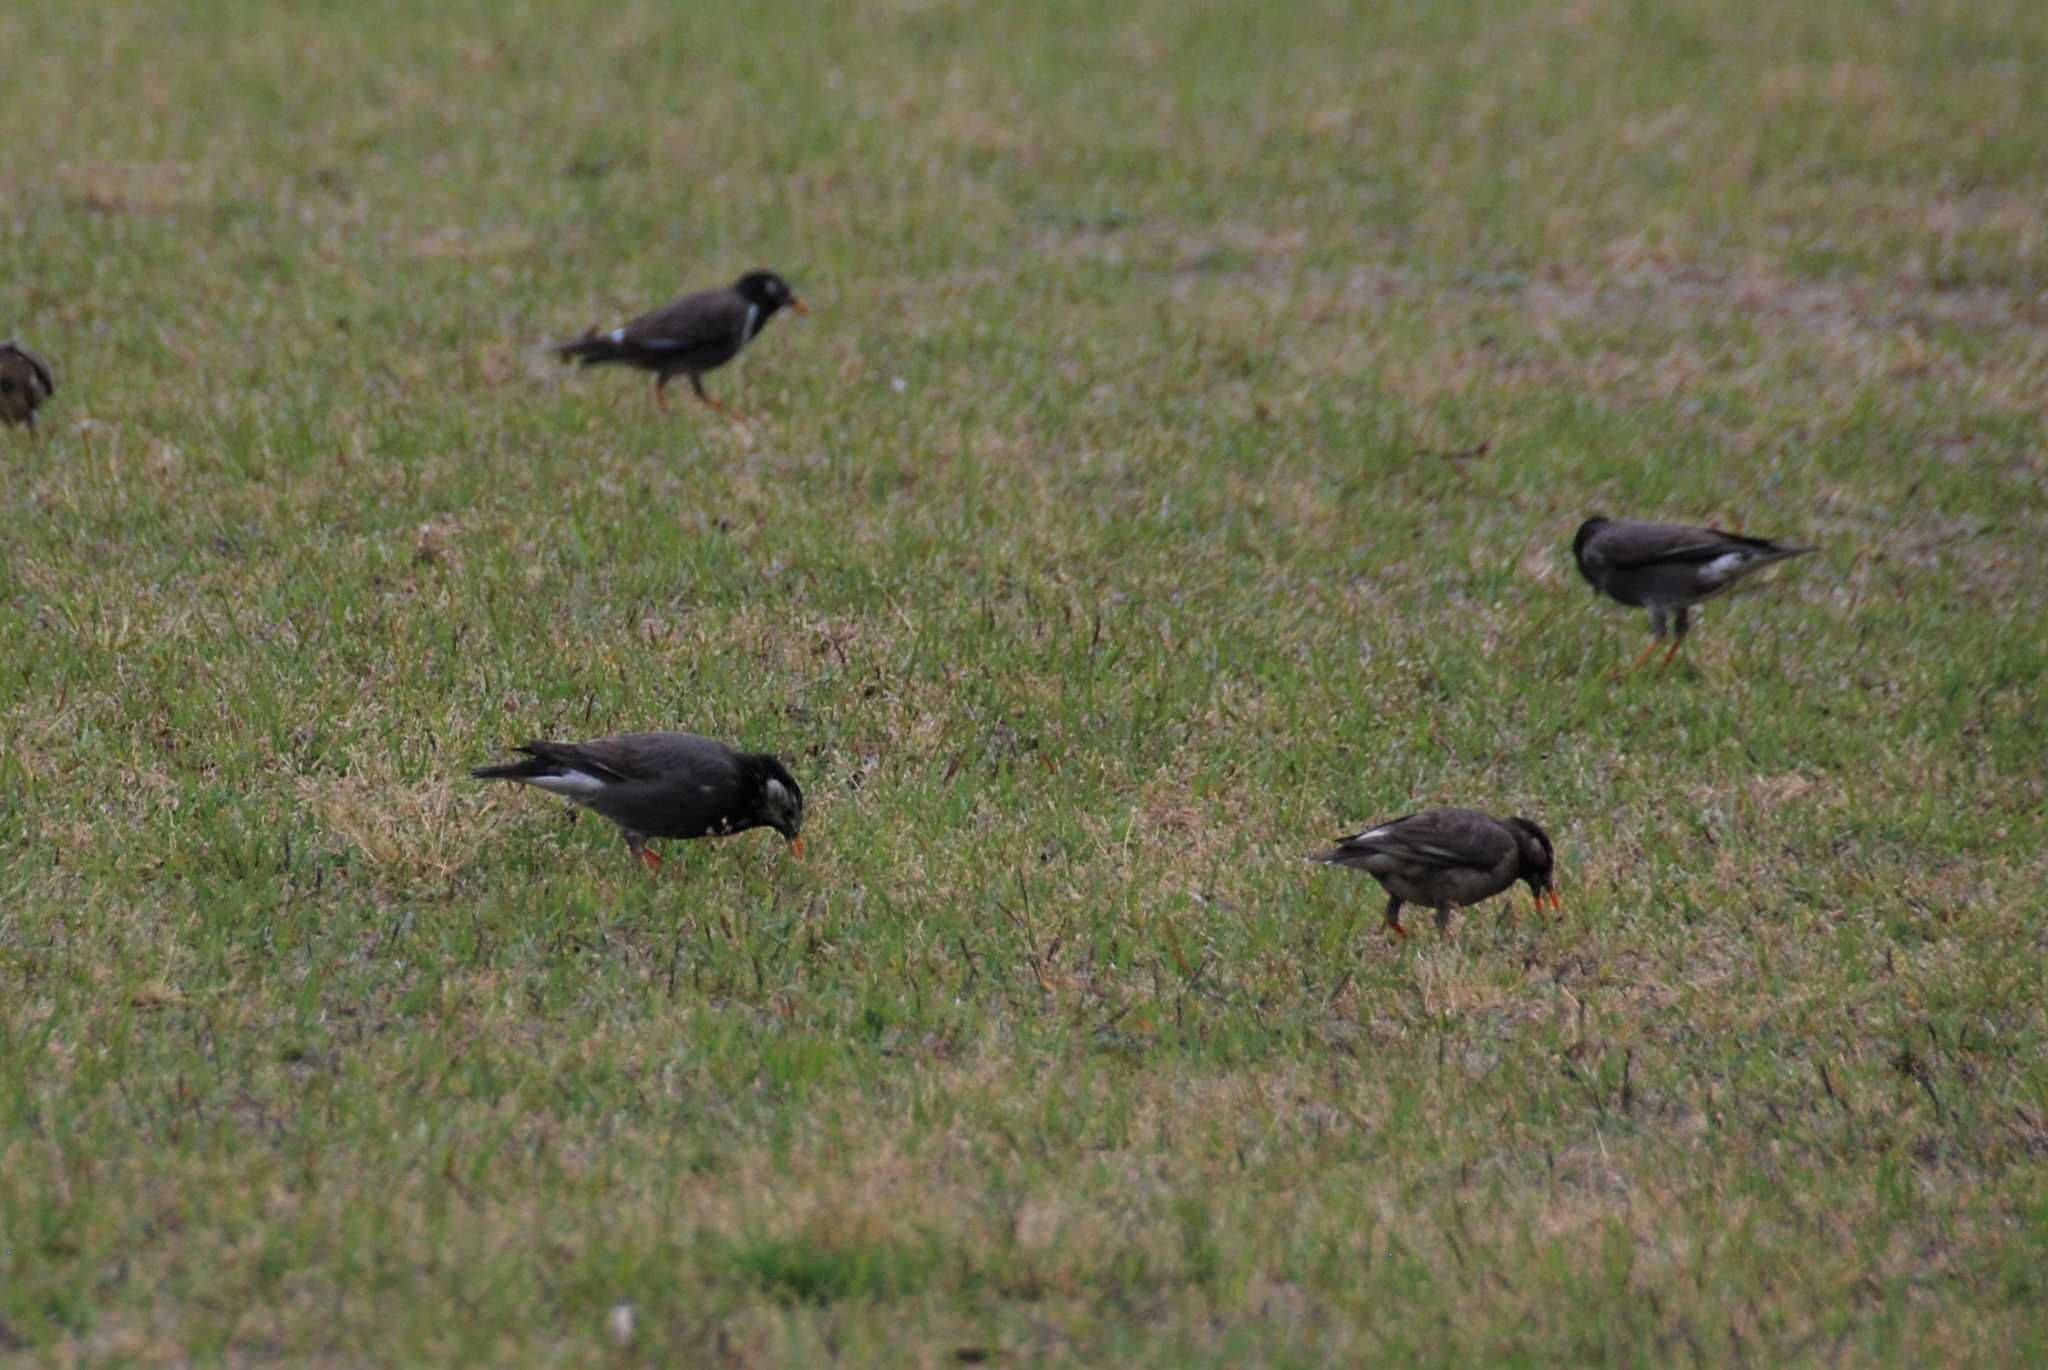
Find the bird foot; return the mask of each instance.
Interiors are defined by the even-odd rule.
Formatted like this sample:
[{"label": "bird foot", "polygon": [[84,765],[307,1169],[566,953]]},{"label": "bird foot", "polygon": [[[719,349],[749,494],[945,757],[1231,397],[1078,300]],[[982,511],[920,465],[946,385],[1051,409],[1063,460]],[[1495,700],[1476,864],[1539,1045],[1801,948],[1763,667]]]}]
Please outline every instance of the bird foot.
[{"label": "bird foot", "polygon": [[644,846],[637,849],[636,853],[641,862],[651,871],[659,871],[664,863],[660,854]]}]

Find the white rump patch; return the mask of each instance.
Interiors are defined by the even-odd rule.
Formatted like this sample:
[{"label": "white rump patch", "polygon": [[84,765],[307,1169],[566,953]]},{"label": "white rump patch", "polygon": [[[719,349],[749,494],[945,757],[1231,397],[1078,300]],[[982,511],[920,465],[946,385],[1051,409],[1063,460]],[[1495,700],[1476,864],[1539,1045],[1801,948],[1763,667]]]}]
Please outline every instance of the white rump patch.
[{"label": "white rump patch", "polygon": [[571,770],[563,774],[534,777],[528,782],[538,787],[573,798],[586,798],[603,790],[607,783],[585,772]]}]

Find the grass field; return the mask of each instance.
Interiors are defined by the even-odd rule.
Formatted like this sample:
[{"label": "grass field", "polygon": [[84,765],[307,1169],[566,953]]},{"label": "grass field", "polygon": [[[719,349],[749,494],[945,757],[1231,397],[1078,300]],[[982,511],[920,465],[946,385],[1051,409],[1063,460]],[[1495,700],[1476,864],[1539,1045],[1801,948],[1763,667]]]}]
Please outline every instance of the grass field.
[{"label": "grass field", "polygon": [[[237,4],[19,1],[0,11],[0,324],[56,363],[44,441],[0,432],[6,480],[0,661],[0,1353],[46,1363],[874,1365],[2043,1364],[2048,1296],[2048,6],[2014,0],[1313,4]],[[518,739],[680,726],[779,752],[809,793],[806,861],[769,834],[684,846],[651,878],[604,822],[465,774]],[[1443,801],[1538,816],[1559,840],[1562,916],[1507,898],[1393,944],[1374,882],[1300,859],[1349,827]],[[1587,593],[1566,544],[1591,512],[1719,522],[1824,548],[1705,612],[1677,668],[1620,678],[1644,620]],[[762,264],[807,297],[708,387],[757,417],[743,430],[631,373],[564,371],[539,346]]]}]

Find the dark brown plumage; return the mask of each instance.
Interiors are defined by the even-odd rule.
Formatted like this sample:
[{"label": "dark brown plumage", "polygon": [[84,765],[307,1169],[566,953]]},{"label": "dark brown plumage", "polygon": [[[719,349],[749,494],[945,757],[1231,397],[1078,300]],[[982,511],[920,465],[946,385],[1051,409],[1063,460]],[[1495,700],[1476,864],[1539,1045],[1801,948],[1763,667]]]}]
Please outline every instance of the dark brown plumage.
[{"label": "dark brown plumage", "polygon": [[1728,590],[1743,578],[1770,565],[1817,550],[1809,546],[1787,545],[1712,529],[1667,523],[1595,517],[1584,521],[1575,536],[1572,550],[1580,573],[1595,589],[1622,603],[1647,609],[1652,639],[1631,665],[1640,666],[1665,638],[1669,627],[1672,639],[1663,664],[1669,666],[1689,630],[1689,607]]},{"label": "dark brown plumage", "polygon": [[34,351],[15,341],[0,341],[0,422],[25,425],[34,433],[36,426],[36,410],[55,393],[54,378],[47,361]]},{"label": "dark brown plumage", "polygon": [[1547,895],[1553,907],[1562,906],[1554,882],[1554,849],[1548,834],[1532,820],[1521,817],[1502,819],[1464,808],[1437,808],[1391,820],[1340,840],[1335,848],[1311,857],[1311,861],[1352,867],[1370,872],[1391,895],[1384,915],[1386,926],[1404,940],[1408,935],[1398,920],[1404,901],[1434,908],[1439,931],[1447,930],[1452,908],[1468,906],[1497,894],[1519,880],[1528,884],[1541,907]]},{"label": "dark brown plumage", "polygon": [[649,732],[620,735],[579,743],[532,741],[515,748],[529,759],[472,770],[473,778],[513,780],[548,790],[594,810],[620,827],[632,852],[652,869],[662,862],[645,844],[652,838],[686,839],[736,833],[765,825],[781,833],[800,856],[804,806],[802,788],[776,758],[764,753],[743,753],[719,741],[683,732]]},{"label": "dark brown plumage", "polygon": [[758,270],[746,273],[729,287],[690,294],[607,332],[593,332],[583,338],[554,346],[558,356],[585,366],[624,364],[656,374],[656,402],[665,407],[664,386],[677,375],[686,376],[700,401],[736,419],[738,413],[712,399],[703,388],[701,375],[731,361],[784,305],[803,315],[809,312],[782,277],[770,271]]}]

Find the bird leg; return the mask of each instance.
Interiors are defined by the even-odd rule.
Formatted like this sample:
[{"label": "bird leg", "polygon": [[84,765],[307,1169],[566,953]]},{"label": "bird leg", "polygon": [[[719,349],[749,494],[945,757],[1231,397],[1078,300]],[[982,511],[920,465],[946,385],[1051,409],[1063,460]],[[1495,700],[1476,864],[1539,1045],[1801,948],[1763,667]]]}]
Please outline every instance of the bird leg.
[{"label": "bird leg", "polygon": [[655,401],[659,410],[666,412],[667,408],[665,398],[665,387],[670,378],[667,374],[663,374],[658,377],[654,391]]},{"label": "bird leg", "polygon": [[1448,936],[1450,927],[1452,912],[1451,906],[1446,903],[1437,908],[1434,916],[1436,925],[1440,935]]},{"label": "bird leg", "polygon": [[738,411],[710,397],[701,384],[701,378],[695,373],[689,373],[689,378],[694,392],[701,401],[718,413],[737,423],[745,423],[745,416]]},{"label": "bird leg", "polygon": [[1669,619],[1666,609],[1660,605],[1650,605],[1648,612],[1648,621],[1652,640],[1631,663],[1624,675],[1641,667],[1648,658],[1666,639]]},{"label": "bird leg", "polygon": [[632,853],[651,871],[659,871],[663,863],[661,856],[656,852],[646,846],[646,839],[638,834],[629,834],[627,840]]},{"label": "bird leg", "polygon": [[1663,667],[1668,669],[1689,631],[1689,611],[1681,608],[1676,616],[1673,639],[1664,659]]},{"label": "bird leg", "polygon": [[1409,935],[1399,922],[1399,913],[1403,902],[1398,896],[1391,896],[1384,915],[1385,926],[1392,930],[1401,941],[1408,940]]}]

